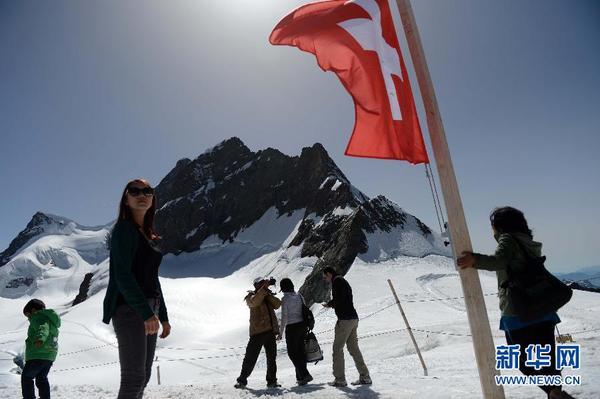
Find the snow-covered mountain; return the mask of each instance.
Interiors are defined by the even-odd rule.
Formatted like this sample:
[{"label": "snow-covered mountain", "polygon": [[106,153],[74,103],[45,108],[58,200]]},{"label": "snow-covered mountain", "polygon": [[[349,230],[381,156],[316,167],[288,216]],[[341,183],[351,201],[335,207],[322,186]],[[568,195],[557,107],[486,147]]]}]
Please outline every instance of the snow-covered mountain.
[{"label": "snow-covered mountain", "polygon": [[[371,199],[351,184],[319,143],[304,149],[299,156],[288,156],[274,149],[252,152],[238,138],[231,138],[208,150],[193,160],[181,159],[156,187],[158,206],[156,225],[161,237],[161,246],[165,255],[160,274],[165,277],[224,277],[264,255],[288,248],[309,263],[312,269],[302,287],[302,292],[310,302],[323,300],[329,295],[320,275],[321,268],[330,264],[345,274],[357,256],[366,262],[380,262],[402,255],[422,257],[429,254],[450,255],[449,248],[445,247],[441,238],[418,219],[402,210],[399,206],[382,196]],[[107,253],[105,239],[111,225],[92,228],[81,226],[65,218],[37,213],[27,226],[0,256],[4,264],[0,268],[0,296],[14,297],[36,292],[42,281],[59,278],[52,286],[73,293],[81,291],[77,302],[87,297],[86,293],[89,287],[92,293],[102,289],[107,277]]]},{"label": "snow-covered mountain", "polygon": [[[440,236],[385,197],[368,198],[350,183],[319,144],[303,150],[300,156],[290,157],[271,149],[253,153],[237,139],[230,139],[192,160],[181,160],[156,188],[160,204],[157,221],[166,255],[161,270],[161,283],[173,328],[171,336],[158,342],[157,360],[145,398],[316,398],[481,398],[481,394],[460,281]],[[60,217],[38,213],[0,256],[4,263],[0,267],[0,398],[19,397],[19,377],[14,361],[23,353],[27,322],[20,310],[34,296],[42,299],[62,316],[58,356],[50,375],[54,399],[105,399],[117,397],[119,375],[118,355],[113,327],[101,323],[102,303],[108,277],[106,237],[112,225],[89,228]],[[318,270],[325,265],[333,265],[344,271],[353,291],[360,322],[359,333],[361,349],[374,381],[372,386],[338,389],[325,385],[331,378],[331,348],[336,317],[331,310],[312,304],[316,320],[315,332],[325,353],[325,360],[309,368],[316,380],[304,387],[296,387],[293,367],[280,342],[277,361],[280,390],[264,390],[265,357],[261,356],[245,391],[232,388],[239,371],[248,336],[248,311],[243,298],[256,276],[288,277],[315,302],[327,295]],[[578,291],[560,313],[562,333],[569,333],[582,348],[582,370],[565,372],[582,376],[582,386],[567,388],[576,398],[597,398],[600,394],[597,382],[600,372],[600,302],[596,293]],[[481,271],[480,275],[495,344],[506,343],[498,327],[499,316],[496,275]],[[392,279],[430,373],[425,377],[386,281]],[[507,398],[529,398],[541,396],[537,387],[506,387]],[[348,380],[356,378],[356,370],[348,357],[346,367]],[[156,385],[159,366],[162,386]]]},{"label": "snow-covered mountain", "polygon": [[575,289],[591,291],[596,292],[600,292],[600,266],[590,266],[568,273],[564,273],[556,274],[559,278]]},{"label": "snow-covered mountain", "polygon": [[0,296],[14,298],[34,294],[42,296],[50,294],[55,290],[59,290],[75,297],[79,291],[86,274],[93,272],[98,265],[107,259],[108,253],[105,241],[111,225],[92,227],[82,226],[66,218],[38,212],[32,218],[25,229],[13,240],[8,248],[0,254],[3,263],[0,267]]}]

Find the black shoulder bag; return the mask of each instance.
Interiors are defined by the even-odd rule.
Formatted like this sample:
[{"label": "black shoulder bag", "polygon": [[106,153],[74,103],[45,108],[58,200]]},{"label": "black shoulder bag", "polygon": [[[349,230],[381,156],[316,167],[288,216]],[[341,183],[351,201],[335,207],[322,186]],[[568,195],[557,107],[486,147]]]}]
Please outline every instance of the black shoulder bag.
[{"label": "black shoulder bag", "polygon": [[308,308],[304,302],[303,297],[302,300],[302,314],[303,320],[307,327],[309,331],[313,330],[315,325],[315,321],[313,313],[310,308]]},{"label": "black shoulder bag", "polygon": [[523,321],[531,321],[556,311],[569,302],[572,296],[572,289],[547,270],[544,265],[546,258],[545,256],[537,257],[532,257],[522,243],[517,238],[512,237],[518,245],[526,260],[525,272],[516,272],[507,268],[508,280],[502,284],[502,287],[507,289],[507,293],[513,309],[516,315]]}]

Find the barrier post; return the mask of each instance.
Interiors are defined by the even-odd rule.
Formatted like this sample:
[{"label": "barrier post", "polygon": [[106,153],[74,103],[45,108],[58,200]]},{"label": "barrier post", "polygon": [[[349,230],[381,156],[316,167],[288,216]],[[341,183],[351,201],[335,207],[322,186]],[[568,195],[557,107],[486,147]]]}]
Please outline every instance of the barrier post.
[{"label": "barrier post", "polygon": [[397,295],[393,285],[389,278],[387,281],[389,285],[397,304],[403,319],[406,325],[409,334],[421,363],[424,371],[424,375],[428,377],[428,371],[421,353],[412,331],[406,316],[400,303],[400,301]]},{"label": "barrier post", "polygon": [[[157,381],[158,385],[161,385],[160,367],[160,364],[157,364]],[[155,361],[158,362],[158,357],[157,355]]]}]

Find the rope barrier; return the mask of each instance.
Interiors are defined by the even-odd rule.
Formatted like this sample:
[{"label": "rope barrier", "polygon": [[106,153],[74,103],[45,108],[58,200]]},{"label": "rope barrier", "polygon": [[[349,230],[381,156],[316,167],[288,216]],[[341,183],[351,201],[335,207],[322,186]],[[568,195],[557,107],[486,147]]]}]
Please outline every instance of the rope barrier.
[{"label": "rope barrier", "polygon": [[[463,299],[466,297],[462,296],[457,297],[437,298],[426,299],[412,300],[403,300],[402,303],[415,303],[432,302],[441,301],[452,300]],[[498,294],[496,293],[486,293],[488,294],[483,294],[483,296],[495,296]]]},{"label": "rope barrier", "polygon": [[23,329],[8,331],[7,331],[0,333],[0,336],[13,334],[22,332],[28,330],[24,328]]},{"label": "rope barrier", "polygon": [[[464,299],[464,296],[460,296],[456,297],[432,298],[425,299],[411,300],[403,299],[402,303],[420,303],[431,302],[444,301],[451,300]],[[387,309],[396,305],[396,301],[368,315],[361,318],[363,320],[373,316]],[[327,333],[335,330],[335,327],[323,331],[315,332],[315,335],[319,335]],[[497,295],[497,293],[488,293],[483,296],[493,296]]]},{"label": "rope barrier", "polygon": [[234,357],[240,357],[243,355],[237,354],[231,354],[227,355],[210,356],[200,357],[185,358],[165,359],[161,359],[160,362],[165,362],[184,361],[202,360],[213,359],[227,358]]},{"label": "rope barrier", "polygon": [[[182,358],[162,358],[158,362],[168,362],[191,361],[241,357],[245,355],[236,353],[230,354]],[[441,331],[437,331],[426,329],[424,325],[423,327],[410,328],[414,331],[424,333],[467,338],[473,336],[470,334]],[[409,330],[406,328],[400,328],[398,329],[380,331],[362,335],[359,336],[359,339],[367,339],[396,333]],[[117,361],[109,362],[55,370],[53,372],[61,372],[101,367],[120,363]],[[188,350],[227,350],[242,349],[246,346],[237,346],[239,347],[219,348],[212,349],[208,348],[187,348],[165,347],[157,347],[157,349]],[[102,348],[115,345],[113,344],[107,344],[61,354],[61,356],[69,355]],[[395,305],[395,302],[367,315],[365,318],[373,316]],[[600,328],[584,330],[571,333],[571,335],[575,335],[592,332],[600,331]],[[282,354],[287,353],[287,348],[280,348],[276,351]],[[334,340],[324,340],[319,344],[331,344]],[[335,329],[330,329],[315,334],[321,334]],[[493,336],[496,338],[504,338],[504,336]],[[13,359],[0,359],[7,361]]]},{"label": "rope barrier", "polygon": [[208,348],[191,348],[177,347],[163,346],[159,346],[157,345],[156,349],[166,349],[170,350],[187,351],[223,351],[230,350],[245,349],[247,345],[232,347]]},{"label": "rope barrier", "polygon": [[60,369],[53,370],[53,372],[58,372],[73,371],[82,369],[86,369],[100,367],[110,365],[117,364],[120,362],[118,361],[112,361],[114,362],[110,362],[98,364],[88,365],[70,368]]},{"label": "rope barrier", "polygon": [[[245,349],[246,345],[241,346],[210,348],[191,348],[164,346],[157,346],[156,350],[198,351],[228,351]],[[158,361],[167,362],[190,361],[242,357],[242,353],[229,354],[183,358],[163,358]],[[434,334],[458,337],[471,337],[471,334],[467,334],[451,332],[430,330],[423,327],[410,328],[414,331],[430,334]],[[54,370],[54,372],[62,372],[101,367],[118,364],[118,361],[108,362]],[[436,298],[420,299],[402,299],[406,303],[422,303],[463,299],[464,295],[455,297]],[[68,356],[109,347],[115,347],[116,343],[107,343],[105,344],[59,354],[62,356]],[[365,339],[392,334],[408,330],[408,328],[401,328],[390,330],[382,331],[361,335],[358,339]],[[378,314],[396,305],[395,300],[379,309],[364,316],[360,320],[365,320]],[[600,331],[600,328],[572,332],[571,335],[576,335]],[[321,335],[335,330],[335,326],[334,328],[316,332],[315,335]],[[24,329],[0,333],[0,335],[6,335],[23,331]],[[325,308],[317,312],[317,316],[324,314],[329,308]],[[276,349],[278,353],[287,353],[287,348]],[[16,342],[20,340],[8,340],[0,343],[4,344]],[[331,344],[333,340],[321,341],[321,344]],[[6,358],[0,358],[0,361],[11,361],[14,359]],[[497,293],[488,293],[483,296],[488,296],[497,295]],[[504,336],[493,336],[496,338],[504,338]]]},{"label": "rope barrier", "polygon": [[99,349],[110,346],[113,347],[118,343],[108,343],[106,344],[97,346],[79,350],[64,353],[60,353],[60,356],[67,356],[71,355],[90,351]]},{"label": "rope barrier", "polygon": [[463,337],[470,337],[473,335],[469,334],[452,333],[448,332],[438,331],[427,330],[419,328],[412,328],[413,331],[417,331],[418,332],[435,334],[452,336]]},{"label": "rope barrier", "polygon": [[595,328],[597,329],[583,330],[570,333],[572,335],[576,335],[591,332],[595,332],[600,331],[600,328]]}]

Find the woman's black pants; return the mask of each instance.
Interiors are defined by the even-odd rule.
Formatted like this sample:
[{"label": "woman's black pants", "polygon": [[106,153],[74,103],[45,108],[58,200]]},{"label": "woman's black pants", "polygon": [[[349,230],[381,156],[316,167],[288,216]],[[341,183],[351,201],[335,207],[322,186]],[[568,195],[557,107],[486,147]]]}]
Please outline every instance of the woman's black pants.
[{"label": "woman's black pants", "polygon": [[294,364],[297,381],[301,381],[309,375],[306,363],[306,357],[304,343],[307,328],[305,322],[291,324],[286,326],[285,332],[288,355],[293,364]]},{"label": "woman's black pants", "polygon": [[[562,373],[555,368],[556,363],[555,352],[555,338],[554,334],[555,322],[543,322],[515,330],[505,331],[506,339],[509,345],[520,344],[519,370],[526,375],[559,375]],[[551,365],[547,367],[543,367],[539,370],[525,365],[527,358],[526,349],[529,344],[551,345],[551,350],[550,354],[551,358]],[[540,386],[539,387],[547,393],[556,386]]]}]

